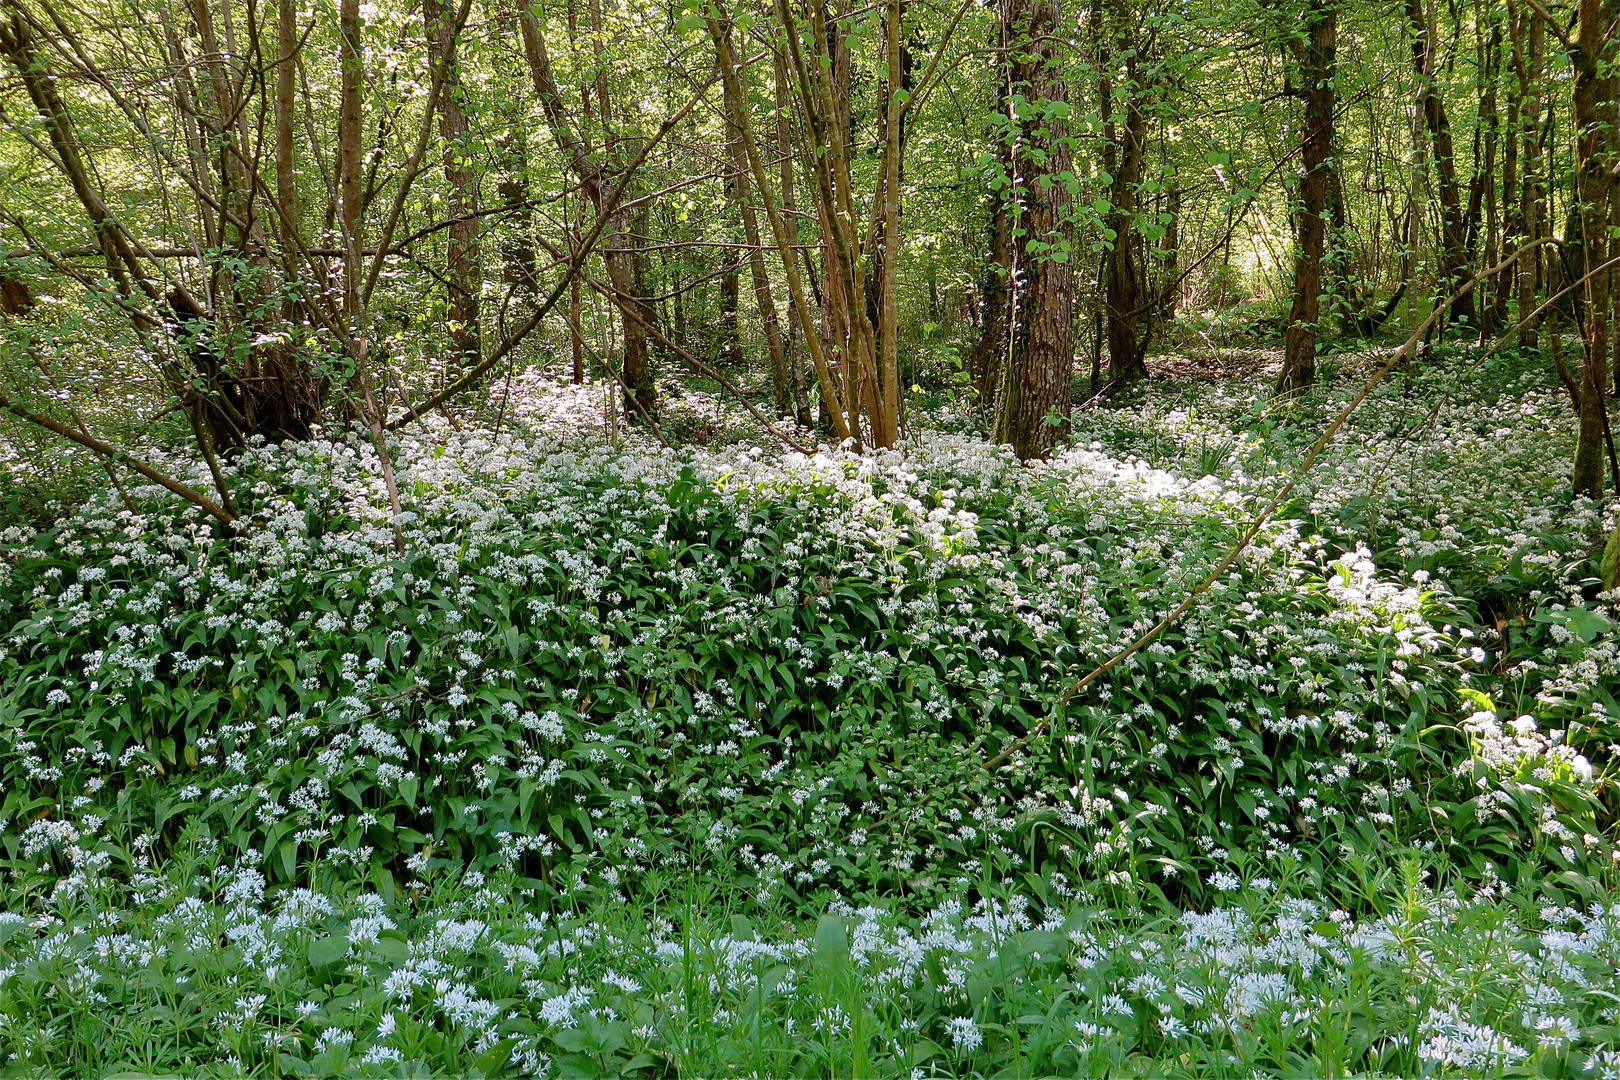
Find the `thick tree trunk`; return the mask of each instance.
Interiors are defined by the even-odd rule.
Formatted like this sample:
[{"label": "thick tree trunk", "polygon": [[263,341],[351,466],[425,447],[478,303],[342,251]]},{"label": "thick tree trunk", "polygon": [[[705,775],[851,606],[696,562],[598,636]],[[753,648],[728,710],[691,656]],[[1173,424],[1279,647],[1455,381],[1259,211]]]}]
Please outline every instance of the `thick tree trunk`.
[{"label": "thick tree trunk", "polygon": [[[1056,118],[1043,118],[1018,131],[1011,158],[1012,197],[1021,205],[1018,223],[1024,240],[1014,251],[1013,278],[1018,284],[996,434],[997,442],[1011,443],[1021,460],[1045,456],[1066,426],[1071,407],[1075,286],[1069,190],[1059,178],[1072,167],[1067,124]],[[1008,56],[1009,122],[1020,123],[1013,101],[1019,98],[1038,108],[1051,103],[1067,103],[1068,89],[1061,70],[1062,0],[1002,0],[1003,46]],[[1049,415],[1063,418],[1062,427],[1048,423]]]},{"label": "thick tree trunk", "polygon": [[1335,58],[1337,39],[1337,11],[1331,4],[1318,1],[1309,12],[1308,41],[1299,52],[1298,69],[1305,109],[1305,127],[1299,195],[1298,232],[1291,311],[1285,334],[1284,363],[1277,384],[1278,392],[1295,392],[1310,386],[1314,380],[1326,231],[1326,206],[1334,148]]},{"label": "thick tree trunk", "polygon": [[482,266],[477,186],[469,137],[469,125],[461,104],[466,92],[460,77],[453,13],[439,0],[423,0],[422,9],[431,57],[444,68],[442,88],[438,98],[439,131],[443,144],[443,171],[450,192],[445,279],[448,328],[458,364],[473,367],[482,355],[479,322],[482,285]]}]

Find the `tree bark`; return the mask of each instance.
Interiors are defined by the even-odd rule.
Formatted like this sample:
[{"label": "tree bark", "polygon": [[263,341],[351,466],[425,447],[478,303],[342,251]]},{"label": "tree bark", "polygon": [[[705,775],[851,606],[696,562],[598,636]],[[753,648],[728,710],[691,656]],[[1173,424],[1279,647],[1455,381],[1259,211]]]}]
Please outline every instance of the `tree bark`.
[{"label": "tree bark", "polygon": [[[1443,295],[1452,295],[1469,279],[1470,271],[1467,244],[1467,217],[1457,176],[1452,134],[1444,101],[1435,88],[1435,30],[1430,13],[1425,13],[1422,0],[1406,0],[1407,15],[1413,32],[1412,62],[1419,86],[1419,108],[1429,139],[1442,218]],[[1453,303],[1447,318],[1476,322],[1475,296],[1471,290]]]},{"label": "tree bark", "polygon": [[[1502,37],[1501,24],[1493,19],[1488,43],[1483,46],[1482,78],[1484,82],[1478,122],[1482,128],[1483,152],[1477,179],[1482,186],[1484,245],[1481,258],[1482,266],[1492,266],[1497,263],[1502,242],[1501,220],[1499,212],[1497,160],[1500,138],[1497,84],[1499,77]],[[1505,294],[1500,277],[1490,283],[1490,292],[1482,297],[1479,306],[1480,337],[1482,341],[1495,335],[1501,318],[1505,311]],[[1476,27],[1477,33],[1483,35],[1483,27]]]},{"label": "tree bark", "polygon": [[1609,201],[1613,187],[1614,139],[1614,77],[1610,70],[1612,51],[1608,30],[1613,14],[1610,4],[1600,0],[1579,0],[1576,36],[1569,54],[1574,74],[1571,111],[1576,141],[1576,178],[1585,267],[1581,324],[1584,359],[1578,405],[1579,425],[1573,468],[1573,493],[1601,499],[1604,482],[1604,421],[1610,325],[1609,269],[1603,268],[1608,256]]},{"label": "tree bark", "polygon": [[278,231],[284,246],[290,251],[298,249],[301,244],[302,219],[295,168],[294,122],[296,117],[296,100],[299,41],[296,0],[278,0],[277,42],[279,51],[275,103],[275,160]]},{"label": "tree bark", "polygon": [[[751,280],[769,355],[775,409],[778,417],[793,416],[788,362],[781,325],[770,284],[757,216],[750,198],[747,155],[742,143],[738,118],[731,113],[728,102],[727,115],[732,137],[728,140],[731,168],[735,176],[734,196],[743,226],[745,240],[749,248],[748,257]],[[739,88],[746,88],[746,63],[738,69]],[[745,105],[748,97],[745,91],[742,97]]]},{"label": "tree bark", "polygon": [[1297,89],[1305,104],[1305,133],[1302,151],[1302,173],[1299,191],[1298,232],[1290,319],[1285,332],[1284,364],[1277,383],[1278,392],[1296,392],[1312,385],[1315,375],[1323,259],[1326,236],[1326,207],[1334,149],[1335,61],[1337,38],[1337,9],[1331,2],[1316,1],[1308,13],[1307,42],[1300,48],[1297,68],[1302,85]]},{"label": "tree bark", "polygon": [[[729,110],[739,125],[739,133],[754,181],[771,227],[774,242],[782,261],[794,312],[816,371],[825,411],[836,437],[841,440],[856,436],[851,427],[852,412],[846,409],[840,388],[835,381],[813,319],[793,245],[793,239],[771,189],[737,74],[735,61],[730,44],[729,29],[711,15],[705,19],[715,46]],[[802,65],[796,65],[800,79],[804,77]]]},{"label": "tree bark", "polygon": [[[1116,39],[1105,44],[1099,68],[1099,103],[1104,122],[1103,163],[1112,180],[1109,190],[1110,208],[1105,221],[1114,235],[1107,248],[1105,276],[1108,358],[1108,383],[1115,388],[1146,376],[1145,358],[1148,336],[1140,327],[1149,316],[1141,268],[1136,257],[1136,209],[1141,173],[1146,121],[1142,108],[1136,48],[1125,48],[1125,79],[1116,104],[1114,48],[1122,43]],[[1115,35],[1123,37],[1125,7],[1116,0],[1111,9]]]},{"label": "tree bark", "polygon": [[360,314],[360,291],[364,272],[361,253],[363,198],[361,127],[362,123],[363,57],[359,17],[359,0],[340,0],[339,12],[340,54],[340,107],[338,129],[337,180],[340,208],[339,219],[345,251],[343,297],[343,313],[352,321]]},{"label": "tree bark", "polygon": [[[996,441],[1011,444],[1020,459],[1044,457],[1066,428],[1071,406],[1075,285],[1069,190],[1063,179],[1072,167],[1067,123],[1048,107],[1067,104],[1068,89],[1061,69],[1062,0],[1002,0],[1003,46],[1008,56],[1009,132],[1016,140],[1012,150],[1012,189],[1023,240],[1013,251],[1016,293]],[[1062,418],[1062,425],[1047,423],[1050,414]]]},{"label": "tree bark", "polygon": [[[1545,46],[1545,25],[1539,14],[1532,10],[1524,14],[1524,48],[1519,54],[1520,64],[1517,72],[1518,94],[1522,131],[1523,174],[1519,194],[1520,215],[1524,245],[1534,244],[1547,235],[1546,178],[1540,95]],[[1521,259],[1516,269],[1517,316],[1519,320],[1518,342],[1521,349],[1537,348],[1539,319],[1531,317],[1537,306],[1544,255],[1538,251],[1532,257]]]},{"label": "tree bark", "polygon": [[[791,114],[792,96],[786,57],[781,50],[776,50],[774,58],[776,117],[776,149],[779,161],[781,207],[787,221],[796,223],[790,231],[793,238],[797,237],[794,173],[794,162]],[[804,364],[797,356],[793,346],[794,324],[790,319],[784,330],[783,341],[792,391],[794,412],[799,426],[808,430],[812,425],[810,393]]]},{"label": "tree bark", "polygon": [[[1010,285],[1013,273],[1012,230],[1010,199],[1005,189],[999,188],[990,193],[990,211],[989,234],[991,249],[982,274],[978,333],[970,356],[969,371],[979,408],[987,414],[999,411],[999,392],[1002,366],[1006,355],[1012,297]],[[997,151],[1010,182],[1011,169],[1010,146],[1005,139],[1000,139]]]},{"label": "tree bark", "polygon": [[481,224],[478,215],[477,179],[474,171],[467,118],[462,107],[466,91],[461,79],[453,12],[439,0],[422,0],[422,10],[431,57],[444,68],[442,87],[438,98],[439,132],[444,144],[442,153],[443,171],[450,192],[445,279],[448,329],[457,366],[475,366],[482,353],[479,323],[482,280]]}]

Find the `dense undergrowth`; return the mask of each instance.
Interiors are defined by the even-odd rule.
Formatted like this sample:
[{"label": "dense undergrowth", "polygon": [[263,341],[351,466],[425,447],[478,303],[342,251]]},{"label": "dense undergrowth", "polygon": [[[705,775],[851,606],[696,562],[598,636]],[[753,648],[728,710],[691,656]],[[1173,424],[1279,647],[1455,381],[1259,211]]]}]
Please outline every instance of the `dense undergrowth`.
[{"label": "dense undergrowth", "polygon": [[441,1071],[687,1074],[1380,1071],[1609,1068],[1612,794],[1620,665],[1613,600],[1593,580],[1604,508],[1567,501],[1568,404],[1514,358],[1393,380],[1364,407],[1280,519],[1170,633],[1052,716],[1052,732],[992,772],[982,764],[1047,716],[1066,687],[1176,605],[1238,536],[1353,385],[1283,406],[1233,383],[1154,386],[1141,404],[1080,415],[1073,449],[1035,468],[942,423],[896,453],[784,455],[734,429],[705,450],[606,445],[592,421],[593,391],[524,383],[497,433],[424,427],[395,448],[407,500],[407,556],[395,555],[375,459],[359,438],[254,448],[232,466],[252,528],[232,538],[147,492],[141,515],[101,498],[41,529],[11,528],[0,565],[0,844],[8,921],[0,930],[0,1036],[13,1068]]}]

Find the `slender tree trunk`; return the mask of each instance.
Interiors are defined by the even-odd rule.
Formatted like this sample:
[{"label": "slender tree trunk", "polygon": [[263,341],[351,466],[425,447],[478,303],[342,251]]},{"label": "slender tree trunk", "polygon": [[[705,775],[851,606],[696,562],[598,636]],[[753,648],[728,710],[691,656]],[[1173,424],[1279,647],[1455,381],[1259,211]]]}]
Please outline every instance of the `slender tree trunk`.
[{"label": "slender tree trunk", "polygon": [[[1497,159],[1500,127],[1497,95],[1501,50],[1502,29],[1499,22],[1493,20],[1489,40],[1485,48],[1483,71],[1484,88],[1481,97],[1479,124],[1483,127],[1482,140],[1483,146],[1482,165],[1478,179],[1482,184],[1484,239],[1482,265],[1493,266],[1498,262],[1501,239],[1498,193]],[[1491,281],[1491,292],[1480,297],[1479,319],[1481,340],[1494,336],[1502,310],[1497,301],[1501,294],[1500,281]]]},{"label": "slender tree trunk", "polygon": [[[1006,357],[1012,295],[1010,286],[1013,272],[1011,205],[1005,188],[990,192],[991,212],[989,232],[991,248],[984,270],[980,290],[979,330],[970,357],[970,372],[978,406],[988,414],[998,411],[998,393],[1001,382],[1001,370]],[[998,147],[1007,175],[1011,176],[1010,144],[1003,139]]]},{"label": "slender tree trunk", "polygon": [[[1510,0],[1507,16],[1509,74],[1504,74],[1502,78],[1513,78],[1505,105],[1505,114],[1502,133],[1502,184],[1501,193],[1502,239],[1501,253],[1503,258],[1511,257],[1517,250],[1523,236],[1524,224],[1519,197],[1522,123],[1517,78],[1523,64],[1522,47],[1522,5]],[[1491,281],[1498,325],[1509,320],[1509,299],[1515,292],[1518,267],[1512,272],[1498,275]]]},{"label": "slender tree trunk", "polygon": [[1576,138],[1576,178],[1585,267],[1581,326],[1584,359],[1579,399],[1579,424],[1573,471],[1573,493],[1596,499],[1602,496],[1604,480],[1604,419],[1610,325],[1609,270],[1602,268],[1608,257],[1609,201],[1614,182],[1611,172],[1614,162],[1614,77],[1610,70],[1613,52],[1610,31],[1614,11],[1604,0],[1579,0],[1576,38],[1570,56],[1573,71],[1572,120]]},{"label": "slender tree trunk", "polygon": [[[538,287],[535,244],[531,234],[533,214],[525,207],[513,211],[509,221],[509,233],[500,245],[503,281],[532,294]],[[522,206],[528,199],[528,171],[529,153],[526,139],[519,125],[514,124],[514,134],[501,143],[502,159],[501,177],[497,185],[497,194],[502,203],[509,206]]]},{"label": "slender tree trunk", "polygon": [[[774,58],[776,121],[775,133],[781,186],[781,209],[792,239],[797,240],[797,224],[794,177],[794,163],[791,112],[792,96],[787,59],[781,50],[776,50]],[[810,429],[813,422],[807,373],[793,346],[795,326],[790,318],[783,334],[783,343],[792,391],[794,413],[801,428]]]},{"label": "slender tree trunk", "polygon": [[[720,254],[726,266],[720,278],[720,318],[718,330],[719,344],[719,357],[723,364],[732,364],[739,360],[741,351],[739,317],[739,270],[737,260],[733,259],[731,251],[723,249]],[[737,207],[739,186],[735,176],[727,176],[723,183],[724,202],[733,207]],[[728,144],[728,159],[735,156]]]},{"label": "slender tree trunk", "polygon": [[[1107,43],[1099,70],[1099,103],[1104,122],[1103,168],[1110,174],[1108,225],[1115,235],[1107,250],[1106,293],[1109,384],[1115,387],[1146,376],[1145,357],[1148,335],[1141,330],[1148,315],[1141,268],[1136,257],[1136,213],[1146,121],[1142,108],[1136,49],[1125,49],[1125,78],[1120,101],[1116,101],[1113,49],[1119,41]],[[1116,35],[1124,35],[1125,8],[1116,0],[1111,9]]]},{"label": "slender tree trunk", "polygon": [[339,10],[340,56],[340,106],[338,127],[337,184],[340,207],[338,216],[344,249],[343,312],[351,322],[350,333],[357,334],[360,328],[354,324],[360,314],[360,293],[364,272],[361,257],[361,236],[363,208],[362,173],[362,95],[364,75],[358,0],[340,0]]},{"label": "slender tree trunk", "polygon": [[438,98],[439,131],[443,144],[443,170],[450,194],[445,280],[448,328],[458,365],[475,366],[481,355],[479,319],[482,287],[482,266],[477,186],[467,119],[462,107],[466,91],[461,79],[453,13],[439,0],[422,0],[423,16],[432,59],[444,67],[443,85]]},{"label": "slender tree trunk", "polygon": [[1162,242],[1162,254],[1160,264],[1159,283],[1155,290],[1158,304],[1155,316],[1158,320],[1166,322],[1175,318],[1178,312],[1180,299],[1179,264],[1180,230],[1183,192],[1178,183],[1173,181],[1165,194],[1165,231]]},{"label": "slender tree trunk", "polygon": [[580,285],[577,276],[570,284],[570,298],[569,321],[571,352],[571,382],[576,385],[583,385],[585,377],[585,362],[583,337],[581,325]]},{"label": "slender tree trunk", "polygon": [[815,367],[825,408],[836,437],[842,440],[853,436],[840,388],[836,384],[814,322],[793,247],[793,240],[770,186],[763,160],[743,97],[729,40],[729,30],[711,15],[706,21],[715,45],[728,107],[739,126],[739,132],[756,187],[770,223],[774,242],[782,261],[795,315]]},{"label": "slender tree trunk", "polygon": [[280,55],[276,75],[275,122],[275,159],[278,231],[287,250],[296,250],[300,245],[302,219],[296,180],[294,123],[296,115],[297,66],[299,43],[296,0],[278,0],[277,42]]},{"label": "slender tree trunk", "polygon": [[[530,75],[556,144],[580,182],[581,188],[599,215],[608,211],[612,187],[603,162],[611,156],[613,139],[605,133],[610,128],[606,76],[600,69],[594,87],[607,148],[600,157],[583,138],[575,133],[567,106],[554,78],[539,21],[527,4],[519,3],[516,12]],[[654,319],[650,305],[637,301],[636,311],[645,314],[646,323],[637,320],[628,309],[620,311],[624,351],[621,375],[626,387],[625,410],[629,416],[655,416],[657,403],[645,327]],[[630,234],[629,212],[617,209],[603,231],[602,253],[610,284],[621,297],[640,298],[637,286],[638,244]],[[591,0],[593,27],[597,34],[595,46],[599,60],[602,52],[599,0]]]},{"label": "slender tree trunk", "polygon": [[1298,90],[1305,104],[1305,127],[1299,195],[1298,234],[1290,319],[1285,334],[1284,364],[1277,385],[1278,392],[1295,392],[1310,386],[1314,379],[1326,230],[1326,204],[1334,149],[1335,61],[1337,38],[1337,11],[1331,2],[1316,1],[1309,13],[1308,42],[1302,49],[1297,68],[1302,85]]},{"label": "slender tree trunk", "polygon": [[[1023,242],[1014,249],[1013,279],[1019,284],[996,434],[997,442],[1011,443],[1020,459],[1044,457],[1064,430],[1070,413],[1073,372],[1075,286],[1069,190],[1060,178],[1072,167],[1067,123],[1050,117],[1023,121],[1011,153],[1013,198],[1017,201]],[[1003,47],[1008,56],[1009,120],[1018,125],[1018,99],[1038,109],[1052,103],[1067,103],[1068,89],[1062,73],[1060,48],[1064,22],[1061,0],[1002,0]],[[1049,415],[1062,418],[1061,427],[1047,423]]]},{"label": "slender tree trunk", "polygon": [[[1413,32],[1412,61],[1419,85],[1419,107],[1429,139],[1442,217],[1442,242],[1444,269],[1443,294],[1450,295],[1469,279],[1470,272],[1467,244],[1467,217],[1457,177],[1452,134],[1444,102],[1435,86],[1435,30],[1431,12],[1425,13],[1422,0],[1406,0],[1407,15]],[[1450,308],[1447,319],[1464,319],[1473,324],[1477,318],[1473,291],[1460,297]]]},{"label": "slender tree trunk", "polygon": [[[1519,105],[1522,129],[1523,174],[1519,194],[1521,228],[1525,244],[1537,244],[1546,234],[1545,169],[1540,96],[1546,27],[1539,15],[1532,9],[1524,14],[1524,47],[1519,56],[1521,63],[1517,72]],[[1543,257],[1539,251],[1530,257],[1521,259],[1516,268],[1517,315],[1519,320],[1518,343],[1523,350],[1537,348],[1539,319],[1531,317],[1537,306]]]},{"label": "slender tree trunk", "polygon": [[886,30],[885,139],[883,158],[884,172],[881,190],[882,243],[875,253],[879,272],[879,311],[875,332],[877,348],[876,406],[872,416],[873,442],[880,447],[891,447],[899,440],[901,396],[899,386],[898,335],[898,267],[902,245],[899,220],[901,173],[904,151],[903,137],[904,71],[906,65],[902,44],[902,0],[887,0]]},{"label": "slender tree trunk", "polygon": [[[728,110],[727,117],[732,130],[728,143],[731,153],[730,166],[736,178],[734,194],[743,225],[745,240],[749,247],[748,258],[751,279],[770,358],[774,402],[777,417],[793,416],[787,355],[781,326],[769,280],[757,217],[750,198],[747,155],[742,144],[739,121]],[[739,85],[744,89],[743,102],[747,103],[746,82],[746,63],[738,72]]]}]

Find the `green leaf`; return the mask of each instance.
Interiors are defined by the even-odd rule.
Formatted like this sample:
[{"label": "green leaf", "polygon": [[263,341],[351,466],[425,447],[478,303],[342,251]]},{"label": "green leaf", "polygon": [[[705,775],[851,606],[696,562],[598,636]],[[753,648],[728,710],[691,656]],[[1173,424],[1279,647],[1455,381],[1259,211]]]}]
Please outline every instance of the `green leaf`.
[{"label": "green leaf", "polygon": [[311,940],[307,952],[310,967],[319,970],[333,966],[346,957],[349,949],[349,943],[346,937],[335,935],[327,935]]},{"label": "green leaf", "polygon": [[814,937],[814,946],[816,955],[829,958],[839,958],[849,955],[849,941],[846,927],[842,918],[829,914],[824,914],[818,921]]},{"label": "green leaf", "polygon": [[472,1072],[483,1077],[491,1077],[497,1075],[504,1069],[514,1050],[517,1043],[515,1039],[507,1038],[500,1041],[473,1061]]},{"label": "green leaf", "polygon": [[1620,523],[1617,523],[1607,542],[1600,561],[1600,577],[1605,590],[1613,590],[1620,587]]}]

